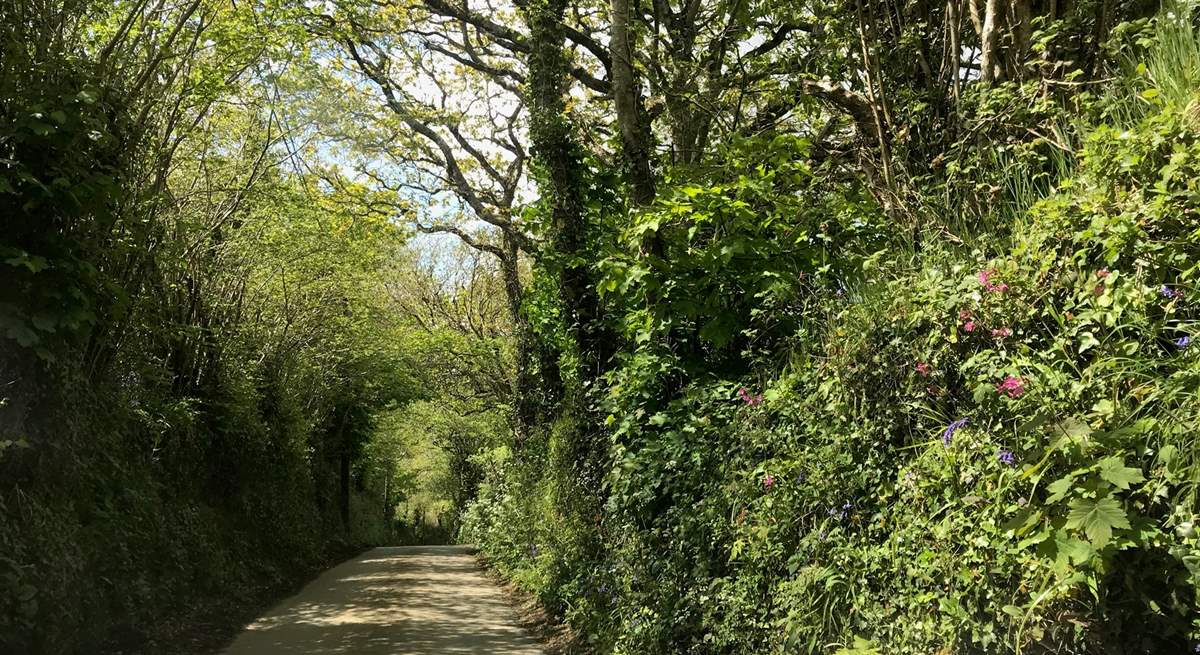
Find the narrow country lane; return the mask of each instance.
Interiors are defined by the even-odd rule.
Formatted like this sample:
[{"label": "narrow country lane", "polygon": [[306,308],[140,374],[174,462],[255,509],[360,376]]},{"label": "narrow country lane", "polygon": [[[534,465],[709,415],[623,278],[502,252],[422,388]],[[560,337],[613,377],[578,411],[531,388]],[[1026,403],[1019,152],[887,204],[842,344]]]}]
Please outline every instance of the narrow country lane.
[{"label": "narrow country lane", "polygon": [[516,624],[515,615],[500,590],[480,572],[468,548],[459,546],[376,548],[327,572],[246,628],[228,649],[226,655],[302,654],[307,655],[430,655],[455,654],[541,655],[538,643]]}]

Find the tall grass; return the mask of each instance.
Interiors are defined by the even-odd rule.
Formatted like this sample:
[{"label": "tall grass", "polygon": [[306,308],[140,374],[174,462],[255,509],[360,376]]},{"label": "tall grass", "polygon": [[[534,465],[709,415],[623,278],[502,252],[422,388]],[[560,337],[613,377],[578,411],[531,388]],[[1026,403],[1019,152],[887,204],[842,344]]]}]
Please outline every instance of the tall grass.
[{"label": "tall grass", "polygon": [[1196,24],[1198,3],[1194,0],[1181,1],[1174,0],[1164,4],[1164,9],[1155,20],[1154,45],[1148,49],[1144,63],[1148,78],[1164,100],[1179,107],[1184,107],[1195,98],[1200,86],[1200,32]]},{"label": "tall grass", "polygon": [[1183,108],[1200,98],[1200,32],[1197,26],[1197,17],[1200,4],[1197,0],[1166,0],[1161,11],[1155,17],[1148,34],[1150,44],[1145,48],[1135,48],[1123,61],[1123,73],[1110,91],[1105,116],[1112,123],[1124,127],[1133,126],[1164,104]]}]

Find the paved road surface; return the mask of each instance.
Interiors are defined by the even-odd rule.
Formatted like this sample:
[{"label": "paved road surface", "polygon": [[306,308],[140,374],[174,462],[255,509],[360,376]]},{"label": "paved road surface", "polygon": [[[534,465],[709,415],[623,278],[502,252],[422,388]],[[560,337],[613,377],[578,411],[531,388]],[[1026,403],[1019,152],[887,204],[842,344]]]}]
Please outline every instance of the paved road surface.
[{"label": "paved road surface", "polygon": [[468,548],[453,546],[377,548],[326,573],[248,627],[227,650],[225,655],[457,655],[543,655],[536,642],[516,624],[515,615],[499,589],[480,573]]}]

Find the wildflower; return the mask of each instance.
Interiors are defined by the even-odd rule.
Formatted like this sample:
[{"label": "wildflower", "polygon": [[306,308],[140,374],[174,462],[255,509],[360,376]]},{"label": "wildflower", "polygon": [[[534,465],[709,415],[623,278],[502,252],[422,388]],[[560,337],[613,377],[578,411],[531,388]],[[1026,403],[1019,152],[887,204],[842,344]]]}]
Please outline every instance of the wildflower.
[{"label": "wildflower", "polygon": [[761,394],[755,395],[750,394],[743,386],[738,392],[739,397],[749,406],[756,406],[761,404],[763,400],[763,396]]},{"label": "wildflower", "polygon": [[988,269],[978,271],[977,276],[980,283],[988,292],[1003,292],[1008,290],[1008,285],[1002,282],[997,283],[993,281],[992,277],[996,274],[994,270]]},{"label": "wildflower", "polygon": [[762,484],[765,490],[770,490],[774,487],[776,483],[776,479],[774,475],[768,472],[762,479]]},{"label": "wildflower", "polygon": [[1025,393],[1024,381],[1019,377],[1009,375],[996,386],[998,393],[1009,396],[1011,398],[1017,398]]},{"label": "wildflower", "polygon": [[975,330],[976,324],[974,321],[969,321],[963,325],[966,332],[972,332]]},{"label": "wildflower", "polygon": [[1109,269],[1103,268],[1096,272],[1096,276],[1101,279],[1105,279],[1105,278],[1109,277],[1110,273]]},{"label": "wildflower", "polygon": [[1002,448],[997,455],[997,459],[1004,464],[1011,467],[1016,465],[1015,455],[1012,452]]},{"label": "wildflower", "polygon": [[1160,289],[1160,293],[1164,298],[1173,299],[1181,299],[1184,295],[1183,290],[1178,290],[1172,289],[1166,285],[1163,285]]},{"label": "wildflower", "polygon": [[1184,336],[1180,338],[1173,341],[1174,345],[1181,350],[1186,349],[1190,344],[1191,340],[1189,336]]},{"label": "wildflower", "polygon": [[954,434],[960,429],[966,425],[969,421],[968,417],[963,417],[949,424],[942,434],[942,441],[945,446],[949,446],[952,441]]},{"label": "wildflower", "polygon": [[973,313],[969,310],[960,310],[959,315],[959,320],[968,320],[973,318]]},{"label": "wildflower", "polygon": [[916,371],[923,377],[929,377],[931,370],[930,364],[923,362],[918,362],[915,367]]},{"label": "wildflower", "polygon": [[1106,289],[1104,284],[1097,284],[1094,289],[1094,295],[1098,297],[1102,296],[1105,292]]},{"label": "wildflower", "polygon": [[1006,337],[1011,336],[1012,332],[1010,328],[1006,327],[992,329],[991,333],[993,337],[1003,338]]}]

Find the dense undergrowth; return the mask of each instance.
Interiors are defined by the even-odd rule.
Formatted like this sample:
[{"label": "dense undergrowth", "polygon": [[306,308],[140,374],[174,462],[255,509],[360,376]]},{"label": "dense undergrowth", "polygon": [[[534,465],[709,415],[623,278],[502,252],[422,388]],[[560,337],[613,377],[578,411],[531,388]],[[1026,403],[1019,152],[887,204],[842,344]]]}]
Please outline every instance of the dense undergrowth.
[{"label": "dense undergrowth", "polygon": [[[712,169],[680,175],[638,219],[603,263],[602,289],[619,313],[624,344],[604,396],[609,442],[602,508],[593,506],[567,444],[575,428],[565,420],[548,429],[547,459],[528,464],[503,449],[482,457],[488,474],[463,529],[504,572],[573,624],[599,653],[1148,653],[1189,652],[1200,637],[1200,542],[1196,533],[1200,372],[1195,345],[1200,253],[1200,103],[1194,73],[1200,46],[1191,27],[1160,18],[1157,34],[1145,35],[1119,87],[1059,109],[1015,86],[991,91],[977,103],[983,123],[1020,105],[1074,146],[1020,143],[928,181],[925,211],[951,232],[916,229],[917,239],[900,238],[886,211],[854,186],[831,183],[807,163],[806,141],[777,137],[729,146]],[[973,223],[965,206],[990,193],[994,206]],[[966,200],[951,189],[965,179],[979,182]],[[661,238],[661,250],[646,257],[646,233]]]}]

